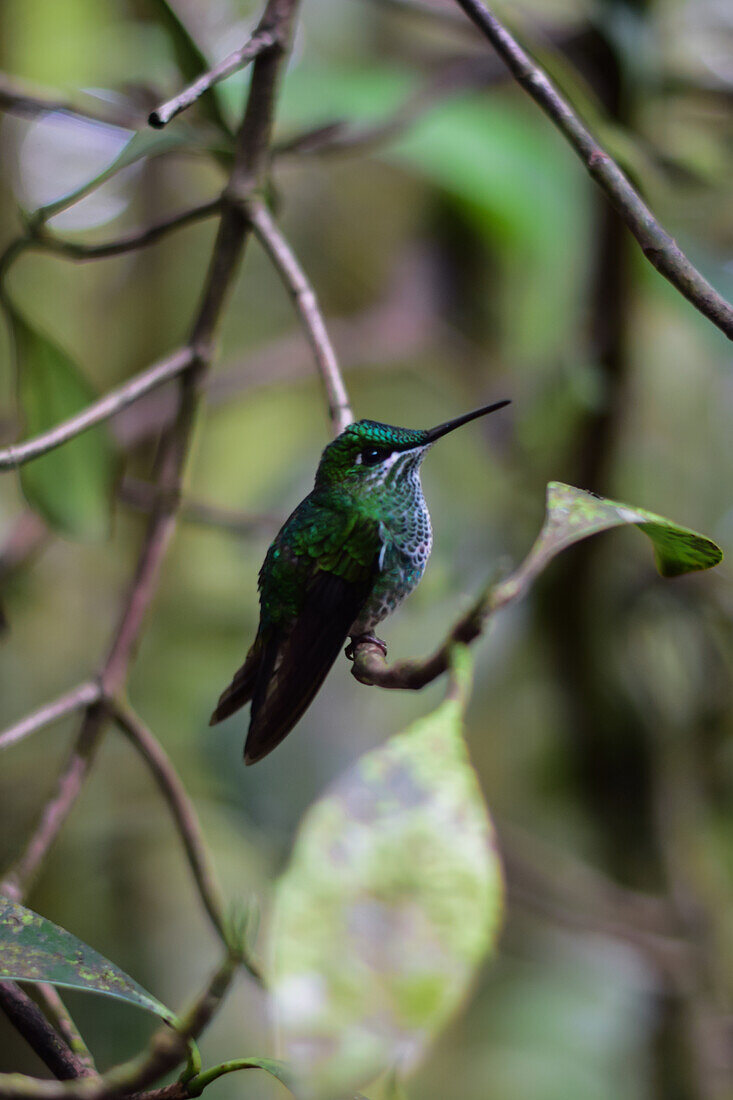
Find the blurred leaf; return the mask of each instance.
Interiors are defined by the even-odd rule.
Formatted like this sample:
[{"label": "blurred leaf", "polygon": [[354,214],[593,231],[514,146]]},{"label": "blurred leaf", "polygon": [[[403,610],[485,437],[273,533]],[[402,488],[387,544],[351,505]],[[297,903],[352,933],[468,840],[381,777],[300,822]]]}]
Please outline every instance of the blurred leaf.
[{"label": "blurred leaf", "polygon": [[[151,5],[154,16],[164,29],[173,47],[176,62],[182,75],[189,84],[211,68],[211,64],[202,52],[173,7],[167,0],[153,0]],[[199,109],[220,130],[229,137],[232,133],[220,108],[216,87],[206,91],[197,101]]]},{"label": "blurred leaf", "polygon": [[529,585],[554,557],[571,545],[596,533],[626,524],[636,525],[653,543],[656,566],[662,576],[671,577],[715,567],[724,557],[719,546],[705,536],[646,510],[603,498],[586,491],[558,482],[550,482],[547,487],[546,517],[541,532],[521,566],[495,589],[494,598],[504,603],[524,593]]},{"label": "blurred leaf", "polygon": [[360,760],[307,813],[295,845],[290,866],[279,882],[275,901],[272,944],[272,991],[285,1052],[309,1097],[341,1097],[393,1065],[409,1069],[423,1053],[427,1043],[460,1003],[478,964],[496,939],[502,904],[502,877],[489,819],[463,740],[462,720],[471,678],[470,654],[463,648],[456,651],[453,690],[435,712]]},{"label": "blurred leaf", "polygon": [[[400,134],[385,141],[378,155],[416,171],[466,205],[482,229],[509,241],[520,240],[536,247],[536,237],[558,249],[566,242],[577,211],[567,206],[568,167],[566,155],[553,136],[527,112],[506,101],[497,102],[484,94],[463,92],[437,104]],[[281,115],[290,124],[308,128],[348,117],[351,123],[389,119],[415,88],[416,81],[386,65],[377,63],[356,69],[327,65],[303,64],[290,74],[285,85]],[[536,164],[542,163],[542,182],[538,184]]]},{"label": "blurred leaf", "polygon": [[[559,246],[570,231],[577,213],[567,203],[568,170],[551,135],[537,128],[534,119],[528,119],[522,108],[472,93],[443,103],[421,119],[384,154],[391,159],[410,166],[461,202],[483,232],[508,244],[520,244],[542,254]],[[537,163],[542,163],[541,185],[536,174]]]},{"label": "blurred leaf", "polygon": [[0,895],[0,979],[35,982],[45,982],[78,990],[100,993],[141,1007],[174,1026],[177,1022],[174,1014],[120,969],[72,934],[29,909]]},{"label": "blurred leaf", "polygon": [[[115,459],[111,442],[105,427],[100,425],[80,434],[49,453],[24,464],[20,469],[21,486],[28,501],[54,528],[71,535],[88,538],[102,538],[108,533],[115,475]],[[57,345],[36,330],[12,307],[7,308],[15,346],[19,397],[27,433],[32,436],[51,428],[89,404],[96,396],[73,360]]]},{"label": "blurred leaf", "polygon": [[134,133],[119,155],[109,166],[86,182],[60,198],[39,208],[28,216],[31,223],[45,222],[81,200],[122,170],[143,159],[162,155],[181,149],[217,151],[207,136],[187,126],[182,126],[171,130],[155,131],[141,131]]},{"label": "blurred leaf", "polygon": [[322,63],[318,64],[305,60],[290,73],[283,87],[279,113],[283,127],[288,130],[306,128],[332,122],[336,119],[348,118],[349,122],[374,121],[396,109],[417,84],[416,79],[401,69],[378,63],[346,66]]}]

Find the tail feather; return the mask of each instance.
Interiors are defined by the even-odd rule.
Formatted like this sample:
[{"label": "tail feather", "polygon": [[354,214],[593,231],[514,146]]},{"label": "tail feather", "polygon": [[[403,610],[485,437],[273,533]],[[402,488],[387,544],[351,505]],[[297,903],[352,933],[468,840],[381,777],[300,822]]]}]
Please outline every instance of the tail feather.
[{"label": "tail feather", "polygon": [[260,647],[256,641],[251,648],[244,663],[235,674],[231,682],[221,695],[208,725],[212,726],[226,719],[250,701],[253,695],[261,662],[261,654]]},{"label": "tail feather", "polygon": [[337,575],[322,571],[312,582],[296,620],[288,630],[275,633],[263,647],[263,654],[252,703],[250,724],[245,747],[245,764],[255,763],[271,752],[287,735],[313,700],[348,637],[349,629],[362,608],[368,589],[367,583],[358,586]]},{"label": "tail feather", "polygon": [[211,726],[230,716],[251,700],[252,704],[244,757],[246,764],[253,764],[273,750],[290,731],[314,698],[347,638],[349,629],[362,609],[371,583],[369,578],[359,585],[333,574],[321,570],[311,583],[297,618],[287,629],[271,627],[264,633],[260,631],[245,661],[221,696],[210,721]]}]

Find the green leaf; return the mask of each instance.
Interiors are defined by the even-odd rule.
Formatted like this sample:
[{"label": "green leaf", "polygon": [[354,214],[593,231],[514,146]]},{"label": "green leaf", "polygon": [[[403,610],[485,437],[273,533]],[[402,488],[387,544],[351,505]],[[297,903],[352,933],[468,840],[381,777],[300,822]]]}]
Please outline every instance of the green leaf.
[{"label": "green leaf", "polygon": [[152,1013],[173,1026],[177,1024],[175,1015],[119,968],[72,934],[29,909],[0,895],[0,979],[49,983],[78,990],[98,993],[131,1003]]},{"label": "green leaf", "polygon": [[[115,476],[115,455],[105,426],[97,426],[79,435],[49,453],[24,464],[20,469],[21,486],[30,505],[42,515],[51,526],[69,535],[85,538],[101,538],[108,534]],[[51,428],[89,404],[96,396],[73,360],[57,345],[36,330],[12,307],[7,307],[15,348],[19,398],[28,435],[32,436]]]},{"label": "green leaf", "polygon": [[300,1080],[299,1097],[344,1097],[396,1064],[405,1071],[418,1061],[430,1039],[460,1004],[478,964],[495,942],[502,908],[502,877],[491,826],[463,740],[462,721],[472,671],[468,649],[456,650],[452,692],[435,712],[360,759],[308,812],[299,831],[290,865],[277,886],[271,944],[271,988],[285,1055]]},{"label": "green leaf", "polygon": [[157,131],[147,130],[134,133],[117,157],[108,167],[86,182],[58,199],[39,208],[27,217],[31,224],[39,224],[47,221],[84,198],[122,170],[145,158],[150,158],[185,149],[216,152],[222,150],[217,150],[206,136],[187,126],[181,126],[171,130]]},{"label": "green leaf", "polygon": [[534,579],[556,555],[571,545],[589,536],[618,526],[630,524],[637,526],[652,541],[656,565],[662,576],[671,577],[714,567],[723,559],[723,553],[719,546],[707,537],[646,510],[597,496],[584,490],[558,482],[550,482],[547,487],[545,522],[527,557],[518,569],[494,589],[492,602],[504,604],[524,593]]},{"label": "green leaf", "polygon": [[261,1069],[277,1080],[292,1092],[293,1086],[293,1075],[291,1069],[284,1062],[273,1059],[254,1057],[246,1060],[253,1067]]},{"label": "green leaf", "polygon": [[199,1096],[211,1083],[224,1075],[249,1069],[261,1069],[277,1080],[292,1092],[294,1085],[293,1075],[289,1066],[282,1062],[273,1059],[254,1057],[246,1057],[231,1060],[211,1067],[197,1074],[187,1081],[187,1091],[189,1096]]},{"label": "green leaf", "polygon": [[[152,9],[155,17],[165,31],[172,45],[177,65],[184,79],[190,83],[210,69],[211,65],[168,0],[153,0]],[[200,109],[209,120],[225,135],[231,136],[231,130],[221,110],[216,87],[206,91],[197,101]]]}]

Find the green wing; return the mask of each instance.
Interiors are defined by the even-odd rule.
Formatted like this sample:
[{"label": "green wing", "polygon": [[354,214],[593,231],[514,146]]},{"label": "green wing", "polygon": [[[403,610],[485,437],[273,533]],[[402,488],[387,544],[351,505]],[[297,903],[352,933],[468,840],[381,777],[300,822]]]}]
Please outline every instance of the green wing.
[{"label": "green wing", "polygon": [[252,698],[250,726],[245,749],[245,763],[253,763],[274,749],[298,721],[318,691],[371,592],[378,571],[381,546],[378,522],[355,514],[327,509],[307,499],[286,523],[269,550],[260,575],[261,617],[259,633],[246,661],[220,699],[212,721],[219,721]]}]

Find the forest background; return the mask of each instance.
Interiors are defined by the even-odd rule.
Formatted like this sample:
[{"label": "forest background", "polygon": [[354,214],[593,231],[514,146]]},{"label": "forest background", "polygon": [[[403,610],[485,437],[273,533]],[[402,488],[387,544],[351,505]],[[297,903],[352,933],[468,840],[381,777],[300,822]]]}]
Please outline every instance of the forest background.
[{"label": "forest background", "polygon": [[[451,3],[304,0],[277,114],[271,201],[321,303],[357,416],[426,427],[482,403],[511,396],[512,410],[455,434],[427,458],[423,480],[435,527],[435,552],[421,587],[384,630],[392,658],[430,650],[491,575],[522,559],[542,522],[546,482],[557,479],[665,514],[730,546],[733,535],[730,344],[654,270],[570,149]],[[409,1085],[409,1095],[441,1100],[459,1083],[463,1100],[604,1098],[694,1100],[729,1096],[733,1041],[733,869],[730,569],[669,581],[656,575],[644,540],[620,530],[571,549],[546,572],[529,599],[506,610],[476,647],[476,687],[467,718],[470,752],[499,833],[510,893],[499,953],[481,972],[469,1002]],[[312,357],[284,289],[262,249],[252,245],[232,291],[186,480],[182,516],[129,680],[129,697],[170,754],[197,808],[226,895],[260,898],[264,913],[305,809],[352,760],[439,702],[441,685],[406,694],[360,687],[342,659],[293,736],[255,770],[240,767],[243,719],[209,731],[207,715],[257,627],[256,574],[272,532],[307,491],[330,428]],[[729,299],[733,290],[730,13],[712,0],[529,1],[504,13],[701,271]],[[33,87],[79,103],[79,89],[116,89],[121,98],[96,100],[99,113],[141,128],[149,110],[187,82],[151,3],[7,0],[0,7],[0,107],[0,232],[4,244],[19,233],[18,205],[30,211],[75,188],[115,159],[130,133],[63,114],[39,115],[7,91]],[[127,743],[107,735],[81,798],[35,884],[28,904],[91,943],[171,1005],[201,986],[218,956],[154,785]],[[89,677],[105,648],[145,521],[160,418],[173,395],[163,388],[110,422],[123,473],[108,537],[82,515],[75,536],[52,534],[29,512],[15,475],[0,479],[0,571],[4,627],[0,680],[2,726]],[[76,360],[99,394],[181,345],[197,306],[215,229],[203,220],[140,250],[86,265],[32,251],[12,270],[12,300]],[[129,166],[49,226],[61,237],[88,242],[111,239],[217,197],[225,178],[215,161],[171,140],[170,148]],[[76,723],[72,717],[4,753],[0,770],[0,867],[13,864],[68,755]],[[149,1033],[150,1023],[123,1006],[70,993],[68,1003],[103,1066],[133,1053]],[[260,990],[242,979],[203,1044],[210,1061],[272,1047]],[[259,5],[229,0],[181,3],[174,5],[210,60],[241,46],[260,14]],[[18,438],[12,344],[0,334],[0,444]],[[40,1071],[36,1059],[0,1018],[0,1070]],[[245,72],[220,85],[222,111],[236,119],[249,78]],[[276,1097],[278,1083],[248,1074],[246,1096]],[[221,1098],[244,1094],[235,1076],[216,1085]],[[674,978],[690,953],[693,978]]]}]

